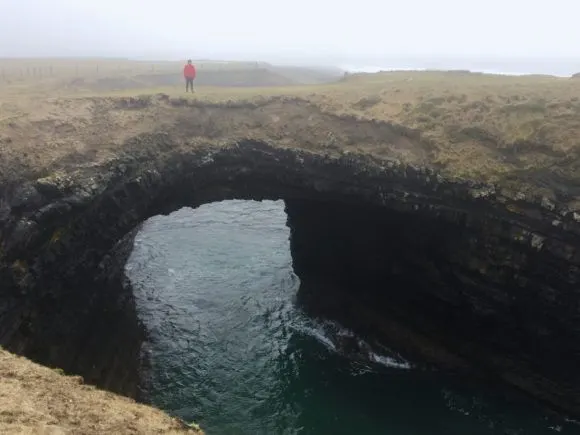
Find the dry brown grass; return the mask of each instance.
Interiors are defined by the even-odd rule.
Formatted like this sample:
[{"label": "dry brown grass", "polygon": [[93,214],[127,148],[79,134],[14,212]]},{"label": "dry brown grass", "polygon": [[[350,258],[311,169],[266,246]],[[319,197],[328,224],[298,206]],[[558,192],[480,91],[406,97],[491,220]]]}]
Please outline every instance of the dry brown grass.
[{"label": "dry brown grass", "polygon": [[387,120],[421,131],[423,137],[433,142],[437,149],[433,162],[450,169],[458,175],[496,181],[515,170],[535,168],[542,169],[577,157],[580,146],[580,86],[576,80],[543,76],[510,77],[454,72],[395,72],[372,75],[357,75],[319,95],[320,103],[328,110],[338,113],[351,113],[364,118]]},{"label": "dry brown grass", "polygon": [[76,434],[181,434],[185,433],[201,434],[201,432],[187,427],[181,422],[168,416],[160,411],[125,398],[83,384],[79,377],[64,377],[59,371],[40,366],[20,357],[12,355],[0,348],[0,434],[49,434],[53,435]]},{"label": "dry brown grass", "polygon": [[[509,164],[504,165],[501,161],[517,158],[528,164],[538,163],[547,154],[565,155],[576,152],[580,143],[580,86],[576,80],[544,76],[529,76],[519,77],[453,72],[394,72],[390,73],[353,75],[337,83],[317,86],[227,89],[214,88],[202,89],[197,98],[212,101],[221,101],[251,99],[257,96],[294,95],[306,98],[328,112],[396,123],[421,131],[424,137],[432,141],[441,150],[437,163],[447,164],[464,159],[477,160],[482,171],[502,169],[509,170]],[[180,93],[174,88],[157,88],[148,92],[164,92],[174,96]],[[109,95],[129,95],[129,92],[116,92]]]},{"label": "dry brown grass", "polygon": [[[80,91],[87,91],[92,94],[114,90],[130,89],[135,90],[163,86],[180,88],[182,84],[181,72],[185,61],[135,61],[120,59],[4,59],[0,58],[0,95],[30,93],[41,95],[56,95],[76,93]],[[339,74],[338,70],[334,71],[276,66],[261,62],[225,62],[196,60],[195,63],[198,70],[197,83],[206,86],[285,86],[303,83],[321,83],[336,79]]]},{"label": "dry brown grass", "polygon": [[[154,73],[162,74],[175,72],[179,73],[186,60],[174,61],[139,61],[123,59],[91,58],[84,59],[70,58],[54,58],[38,59],[16,58],[0,58],[0,85],[23,83],[31,84],[40,80],[46,81],[52,79],[69,79],[79,77],[85,77],[90,79],[121,76],[133,76]],[[267,64],[256,62],[225,62],[197,60],[195,62],[200,70],[218,71],[225,70],[249,70],[254,69]]]},{"label": "dry brown grass", "polygon": [[[459,72],[405,72],[352,75],[334,84],[296,88],[289,90],[284,88],[260,90],[259,95],[296,95],[308,100],[326,112],[340,115],[351,115],[359,119],[386,121],[419,131],[423,139],[429,141],[434,147],[431,163],[456,176],[494,182],[500,182],[517,175],[518,171],[535,169],[542,170],[563,165],[562,171],[571,178],[580,177],[573,162],[577,160],[580,149],[580,86],[577,80],[544,76],[523,76],[519,77]],[[222,101],[251,98],[252,89],[234,93],[218,89],[204,94],[200,98]],[[381,147],[367,151],[381,155]]]},{"label": "dry brown grass", "polygon": [[[430,164],[449,176],[509,185],[516,189],[534,190],[550,196],[554,190],[544,182],[536,183],[540,176],[567,181],[579,180],[580,92],[579,80],[544,76],[499,76],[460,72],[404,72],[357,74],[329,84],[271,87],[198,87],[196,96],[184,95],[182,86],[144,87],[123,90],[70,88],[40,83],[16,83],[0,89],[0,151],[8,135],[12,143],[3,147],[7,154],[19,142],[43,141],[49,153],[33,146],[27,154],[37,161],[58,159],[59,149],[81,153],[87,148],[87,139],[79,134],[83,125],[94,134],[103,133],[101,143],[111,143],[110,138],[118,131],[117,139],[155,127],[149,107],[140,113],[112,111],[109,117],[100,116],[98,123],[106,119],[111,125],[93,126],[95,106],[98,99],[106,100],[163,93],[176,98],[189,98],[201,103],[228,105],[232,102],[254,102],[277,96],[298,97],[304,109],[300,114],[289,107],[297,103],[287,103],[284,109],[276,108],[274,116],[281,121],[275,126],[263,124],[261,136],[274,142],[282,139],[301,147],[298,140],[290,140],[291,136],[301,137],[300,130],[308,129],[314,109],[341,118],[386,122],[419,132],[421,147],[428,143],[430,147],[428,161],[410,159],[409,163]],[[353,126],[351,139],[345,131],[343,147],[384,157],[391,156],[392,147],[388,140],[351,143],[362,138]],[[216,135],[223,134],[222,142],[249,134],[245,126],[235,122],[237,130],[213,121]],[[247,108],[239,111],[241,118],[250,116]],[[159,111],[154,112],[168,123],[172,122]],[[324,125],[319,124],[320,133],[329,134]],[[138,117],[149,120],[147,124],[137,122]],[[286,119],[285,111],[292,114],[292,119]],[[321,136],[310,128],[315,137]],[[265,105],[259,110],[270,110]]]}]

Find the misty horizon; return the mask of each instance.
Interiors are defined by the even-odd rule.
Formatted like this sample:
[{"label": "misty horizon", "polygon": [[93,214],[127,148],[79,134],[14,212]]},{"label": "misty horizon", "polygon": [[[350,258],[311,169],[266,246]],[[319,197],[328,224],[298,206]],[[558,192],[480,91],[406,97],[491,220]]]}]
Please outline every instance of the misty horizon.
[{"label": "misty horizon", "polygon": [[576,26],[575,17],[580,8],[570,0],[553,0],[548,8],[535,6],[522,0],[505,1],[489,0],[482,9],[459,0],[441,0],[436,4],[423,0],[386,5],[376,0],[360,0],[354,4],[341,4],[327,0],[312,1],[296,0],[290,5],[275,5],[265,0],[248,0],[242,3],[226,0],[195,4],[186,0],[167,0],[161,4],[150,4],[137,0],[108,0],[79,2],[71,0],[22,0],[18,2],[8,0],[0,17],[0,58],[121,58],[152,61],[195,59],[258,61],[280,64],[366,68],[439,68],[569,75],[580,71],[580,27]]},{"label": "misty horizon", "polygon": [[187,0],[166,0],[162,3],[149,4],[138,0],[107,0],[79,2],[71,0],[22,0],[4,2],[0,23],[0,57],[78,56],[119,57],[218,57],[259,58],[266,57],[315,59],[320,58],[355,58],[413,57],[550,58],[568,59],[580,57],[580,29],[575,23],[580,7],[570,0],[555,0],[541,7],[519,0],[489,0],[483,8],[458,0],[441,0],[436,4],[422,0],[387,5],[375,0],[362,0],[344,5],[328,0],[311,1],[296,0],[290,5],[275,5],[265,0],[247,0],[243,3],[225,0],[194,4]]}]

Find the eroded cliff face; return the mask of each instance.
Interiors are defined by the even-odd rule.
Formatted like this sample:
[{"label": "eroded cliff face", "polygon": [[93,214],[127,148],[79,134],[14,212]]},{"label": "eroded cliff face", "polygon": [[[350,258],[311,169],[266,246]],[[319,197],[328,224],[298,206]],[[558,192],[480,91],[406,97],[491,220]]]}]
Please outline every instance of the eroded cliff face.
[{"label": "eroded cliff face", "polygon": [[[131,294],[123,284],[122,266],[131,248],[135,228],[148,217],[223,199],[282,199],[286,200],[295,270],[303,282],[302,297],[325,312],[412,355],[437,365],[501,379],[556,408],[580,416],[580,374],[573,370],[580,365],[580,293],[577,286],[580,265],[578,216],[550,201],[506,198],[490,186],[447,180],[432,169],[347,153],[327,154],[280,148],[255,141],[242,141],[222,147],[183,149],[166,134],[142,135],[120,155],[107,163],[4,187],[0,209],[0,345],[41,362],[85,375],[87,380],[127,394],[137,394],[140,332]],[[165,151],[162,155],[148,152],[148,142]]]},{"label": "eroded cliff face", "polygon": [[447,370],[465,373],[493,382],[500,380],[560,410],[577,410],[580,404],[578,366],[580,354],[578,320],[579,296],[575,281],[576,270],[569,260],[543,250],[544,243],[555,244],[554,240],[536,234],[526,243],[520,243],[528,234],[518,223],[500,220],[482,213],[473,215],[455,210],[419,211],[410,203],[407,212],[389,210],[376,205],[327,203],[320,201],[291,200],[286,203],[292,232],[291,245],[295,271],[301,279],[300,298],[311,314],[335,319],[376,341],[384,343],[422,365],[426,362]]}]

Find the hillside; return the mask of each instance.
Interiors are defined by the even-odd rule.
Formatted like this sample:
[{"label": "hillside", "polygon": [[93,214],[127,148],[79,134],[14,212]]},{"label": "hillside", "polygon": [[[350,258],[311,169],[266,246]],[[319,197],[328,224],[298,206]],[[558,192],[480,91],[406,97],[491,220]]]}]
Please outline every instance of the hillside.
[{"label": "hillside", "polygon": [[59,371],[40,366],[20,357],[12,355],[0,348],[0,434],[77,434],[81,435],[102,434],[201,434],[202,432],[192,428],[154,408],[139,404],[129,399],[105,392],[83,384],[81,378],[64,376]]},{"label": "hillside", "polygon": [[[228,142],[251,136],[299,147],[328,149],[329,140],[334,149],[370,153],[379,157],[392,156],[395,147],[397,157],[411,163],[433,167],[447,176],[495,184],[502,188],[525,194],[575,202],[580,196],[580,91],[575,80],[545,76],[510,77],[458,72],[393,72],[387,73],[350,75],[334,83],[312,85],[254,87],[235,87],[200,86],[194,96],[184,94],[180,86],[145,86],[118,91],[105,86],[99,91],[82,88],[41,89],[37,92],[20,84],[5,88],[0,106],[0,147],[3,161],[11,168],[34,165],[39,171],[73,151],[78,156],[90,149],[93,156],[113,151],[130,132],[161,131],[181,117],[173,108],[190,104],[203,111],[204,127],[190,132],[200,142]],[[381,122],[402,130],[398,143],[392,143],[393,137],[380,137]],[[143,110],[120,110],[117,106],[125,99],[139,96]],[[361,134],[360,120],[375,123],[373,133]],[[336,128],[312,117],[313,113],[324,113]],[[180,100],[167,105],[165,99],[150,96],[156,94]],[[130,79],[140,83],[142,74]],[[261,119],[266,123],[253,125]]]},{"label": "hillside", "polygon": [[[4,59],[0,59],[0,92],[9,88],[33,87],[37,90],[59,91],[63,90],[74,91],[82,90],[95,92],[175,86],[179,87],[183,85],[182,69],[183,62],[132,61],[120,59]],[[278,66],[260,62],[239,62],[195,61],[198,72],[195,86],[242,87],[265,87],[328,83],[339,79],[343,73],[339,69],[304,67]]]}]

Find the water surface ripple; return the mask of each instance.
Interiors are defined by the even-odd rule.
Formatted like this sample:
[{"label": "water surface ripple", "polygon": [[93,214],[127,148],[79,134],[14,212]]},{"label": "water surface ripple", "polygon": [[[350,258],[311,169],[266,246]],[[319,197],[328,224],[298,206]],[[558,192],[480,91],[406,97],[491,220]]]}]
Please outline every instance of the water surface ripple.
[{"label": "water surface ripple", "polygon": [[283,202],[226,201],[203,206],[195,210],[183,209],[165,217],[158,216],[149,220],[136,238],[135,247],[126,267],[135,290],[139,314],[151,335],[147,346],[151,363],[151,395],[154,404],[182,419],[199,421],[209,435],[345,434],[352,435],[485,435],[494,434],[527,435],[564,433],[580,434],[578,425],[546,417],[529,405],[507,402],[488,391],[468,389],[451,380],[413,368],[404,360],[386,350],[380,355],[371,353],[347,357],[336,349],[345,338],[357,340],[350,332],[331,322],[321,323],[309,319],[293,303],[300,282],[292,270]]}]

